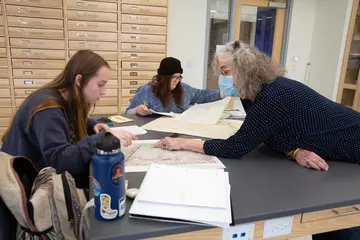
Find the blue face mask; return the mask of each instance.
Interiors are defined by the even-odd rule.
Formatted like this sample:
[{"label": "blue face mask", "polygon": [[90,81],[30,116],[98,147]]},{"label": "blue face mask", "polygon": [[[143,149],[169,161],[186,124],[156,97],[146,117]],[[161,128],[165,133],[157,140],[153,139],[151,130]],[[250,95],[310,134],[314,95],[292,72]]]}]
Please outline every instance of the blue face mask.
[{"label": "blue face mask", "polygon": [[218,82],[220,90],[224,95],[232,97],[236,97],[238,94],[238,90],[233,84],[233,76],[228,76],[220,75],[219,78],[219,82]]}]

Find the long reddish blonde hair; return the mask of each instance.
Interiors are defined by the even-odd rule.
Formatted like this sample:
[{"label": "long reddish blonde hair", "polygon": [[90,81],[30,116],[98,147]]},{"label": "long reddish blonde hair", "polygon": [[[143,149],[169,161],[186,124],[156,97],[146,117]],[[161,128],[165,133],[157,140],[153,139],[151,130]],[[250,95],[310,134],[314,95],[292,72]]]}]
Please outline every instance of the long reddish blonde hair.
[{"label": "long reddish blonde hair", "polygon": [[[87,103],[81,91],[81,90],[97,72],[103,66],[110,68],[109,64],[102,57],[90,50],[80,50],[69,60],[64,69],[54,80],[46,84],[36,91],[32,93],[29,97],[31,96],[41,89],[56,89],[62,92],[66,91],[68,96],[67,103],[67,107],[58,100],[53,97],[48,97],[39,105],[32,110],[28,122],[28,127],[30,127],[31,120],[37,113],[46,109],[57,108],[61,108],[65,110],[68,116],[71,125],[73,126],[77,142],[87,135],[87,123],[88,115],[91,109],[91,105]],[[10,130],[15,121],[16,115],[15,115],[12,120],[11,124],[3,136],[2,141],[4,142],[7,137]],[[77,75],[82,75],[80,86],[77,86],[75,80]]]}]

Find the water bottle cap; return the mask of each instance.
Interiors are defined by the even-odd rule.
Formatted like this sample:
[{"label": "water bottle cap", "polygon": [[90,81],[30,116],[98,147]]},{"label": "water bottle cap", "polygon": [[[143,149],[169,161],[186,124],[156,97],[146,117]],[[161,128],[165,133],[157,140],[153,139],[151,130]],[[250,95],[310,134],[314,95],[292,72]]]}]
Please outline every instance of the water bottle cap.
[{"label": "water bottle cap", "polygon": [[103,152],[112,152],[115,150],[120,150],[121,146],[120,144],[120,140],[110,132],[106,132],[103,136],[99,137],[96,142],[96,146],[97,150],[99,150]]}]

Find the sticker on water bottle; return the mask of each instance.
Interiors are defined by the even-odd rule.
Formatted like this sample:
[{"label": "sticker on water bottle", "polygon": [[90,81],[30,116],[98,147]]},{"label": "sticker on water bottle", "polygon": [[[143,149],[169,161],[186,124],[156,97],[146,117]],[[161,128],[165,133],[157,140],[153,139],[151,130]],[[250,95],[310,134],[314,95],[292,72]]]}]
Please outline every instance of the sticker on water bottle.
[{"label": "sticker on water bottle", "polygon": [[118,211],[117,209],[111,209],[111,197],[107,194],[100,194],[100,205],[101,203],[100,212],[101,216],[105,219],[113,219],[117,217]]},{"label": "sticker on water bottle", "polygon": [[119,199],[119,217],[123,216],[125,214],[126,206],[126,195],[125,193],[123,197]]},{"label": "sticker on water bottle", "polygon": [[119,162],[117,162],[113,164],[110,170],[110,179],[112,183],[116,186],[120,186],[122,178],[123,178],[123,169],[121,167],[121,163]]},{"label": "sticker on water bottle", "polygon": [[93,188],[94,196],[99,196],[101,192],[101,187],[97,180],[94,178],[93,179]]}]

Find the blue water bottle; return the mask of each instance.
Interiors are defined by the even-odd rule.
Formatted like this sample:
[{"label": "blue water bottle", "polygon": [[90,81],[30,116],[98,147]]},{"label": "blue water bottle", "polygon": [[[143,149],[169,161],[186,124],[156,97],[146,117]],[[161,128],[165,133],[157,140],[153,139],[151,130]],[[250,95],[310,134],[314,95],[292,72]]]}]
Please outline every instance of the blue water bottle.
[{"label": "blue water bottle", "polygon": [[126,206],[125,183],[125,170],[124,155],[121,151],[121,147],[119,139],[110,132],[107,132],[96,141],[96,147],[97,151],[92,160],[93,174],[93,185],[95,205],[95,215],[98,220],[114,220],[123,216],[125,212]]}]

